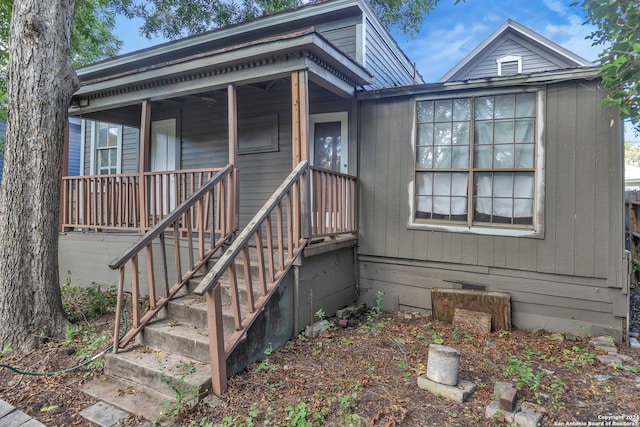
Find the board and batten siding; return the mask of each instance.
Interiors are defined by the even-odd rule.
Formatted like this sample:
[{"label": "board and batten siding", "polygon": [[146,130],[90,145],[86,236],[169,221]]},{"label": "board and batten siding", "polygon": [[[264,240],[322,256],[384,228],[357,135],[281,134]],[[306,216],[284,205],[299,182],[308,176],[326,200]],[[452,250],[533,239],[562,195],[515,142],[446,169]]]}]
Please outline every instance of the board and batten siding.
[{"label": "board and batten siding", "polygon": [[544,238],[507,237],[412,229],[408,227],[413,182],[414,158],[413,144],[414,102],[409,96],[361,102],[360,181],[360,223],[359,246],[360,284],[364,302],[373,303],[377,289],[384,291],[387,308],[431,309],[430,288],[459,288],[474,284],[490,291],[503,291],[511,294],[515,327],[575,330],[584,326],[597,333],[607,330],[620,333],[626,311],[622,184],[622,144],[617,144],[620,125],[608,109],[600,105],[605,92],[596,80],[551,84],[546,87],[543,141],[545,152]]}]

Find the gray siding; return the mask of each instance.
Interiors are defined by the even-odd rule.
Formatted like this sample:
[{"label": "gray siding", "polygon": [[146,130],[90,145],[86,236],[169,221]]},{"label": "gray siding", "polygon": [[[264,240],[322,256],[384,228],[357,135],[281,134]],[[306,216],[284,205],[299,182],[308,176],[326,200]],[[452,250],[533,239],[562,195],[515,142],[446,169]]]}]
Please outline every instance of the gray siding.
[{"label": "gray siding", "polygon": [[409,68],[409,64],[405,64],[407,60],[396,55],[393,49],[389,46],[388,41],[376,28],[370,20],[366,19],[365,53],[366,57],[365,67],[373,76],[371,83],[365,89],[377,89],[389,87],[405,86],[413,84],[413,69]]},{"label": "gray siding", "polygon": [[512,33],[493,49],[475,59],[448,80],[467,80],[498,76],[496,60],[507,55],[521,56],[522,61],[522,74],[529,74],[553,70],[573,68],[572,64],[558,57],[542,51],[530,42]]},{"label": "gray siding", "polygon": [[[360,183],[361,187],[359,252],[361,259],[361,288],[370,300],[380,286],[401,299],[394,304],[430,309],[429,288],[460,286],[461,282],[485,285],[487,290],[511,292],[514,297],[515,326],[526,326],[528,322],[542,322],[544,318],[581,319],[588,313],[593,316],[592,324],[619,330],[624,313],[619,309],[624,283],[616,274],[623,268],[622,201],[622,151],[616,142],[619,126],[610,127],[610,115],[599,103],[605,94],[596,82],[569,82],[547,86],[543,136],[545,152],[544,238],[501,237],[411,229],[407,228],[414,163],[412,143],[413,104],[409,98],[365,102],[361,107]],[[555,321],[543,327],[566,326],[566,322]],[[379,279],[371,271],[379,271],[387,279]]]},{"label": "gray siding", "polygon": [[138,170],[139,156],[138,158],[139,136],[139,129],[124,126],[123,129],[122,151],[121,164],[121,173],[125,174],[136,173]]}]

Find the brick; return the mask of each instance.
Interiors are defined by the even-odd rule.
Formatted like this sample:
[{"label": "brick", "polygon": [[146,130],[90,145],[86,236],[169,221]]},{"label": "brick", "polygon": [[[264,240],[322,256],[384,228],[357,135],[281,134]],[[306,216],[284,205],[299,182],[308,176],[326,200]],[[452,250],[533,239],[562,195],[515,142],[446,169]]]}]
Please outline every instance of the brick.
[{"label": "brick", "polygon": [[342,328],[346,328],[348,325],[348,320],[344,319],[340,319],[336,325]]},{"label": "brick", "polygon": [[513,387],[503,391],[500,397],[499,404],[500,409],[506,411],[510,412],[514,412],[517,405],[518,400],[518,396],[517,389]]}]

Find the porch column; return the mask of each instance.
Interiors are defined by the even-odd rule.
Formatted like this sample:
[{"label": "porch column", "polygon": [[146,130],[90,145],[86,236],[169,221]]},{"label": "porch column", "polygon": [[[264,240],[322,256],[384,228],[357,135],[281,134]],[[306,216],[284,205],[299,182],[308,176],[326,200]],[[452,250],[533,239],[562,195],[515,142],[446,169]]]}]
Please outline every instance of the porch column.
[{"label": "porch column", "polygon": [[[60,189],[61,193],[59,215],[59,229],[62,233],[68,230],[62,227],[65,222],[68,208],[67,199],[73,197],[73,195],[67,193],[67,188],[61,178],[60,182],[61,184]],[[63,145],[61,163],[61,177],[68,176],[68,169],[69,163],[68,159],[69,155],[69,120],[67,117],[64,130]]]},{"label": "porch column", "polygon": [[140,138],[139,143],[139,164],[138,168],[139,174],[139,189],[141,193],[139,199],[140,203],[139,207],[140,223],[141,230],[143,234],[148,227],[148,201],[149,197],[147,185],[144,174],[149,168],[149,155],[151,115],[151,105],[149,100],[143,100],[141,107]]},{"label": "porch column", "polygon": [[239,222],[239,196],[238,175],[236,166],[237,164],[238,140],[237,115],[237,93],[235,84],[228,84],[228,135],[229,163],[233,168],[229,182],[229,200],[227,210],[228,225],[231,231],[237,229]]},{"label": "porch column", "polygon": [[[291,73],[292,95],[292,167],[294,168],[302,161],[309,160],[309,122],[308,117],[309,107],[308,84],[308,72],[304,70],[302,71],[295,71]],[[309,225],[310,216],[308,200],[309,200],[309,174],[302,176],[300,183],[300,199],[298,199],[298,192],[294,192],[294,198],[293,202],[294,210],[294,228],[298,237],[309,237],[310,223]]]}]

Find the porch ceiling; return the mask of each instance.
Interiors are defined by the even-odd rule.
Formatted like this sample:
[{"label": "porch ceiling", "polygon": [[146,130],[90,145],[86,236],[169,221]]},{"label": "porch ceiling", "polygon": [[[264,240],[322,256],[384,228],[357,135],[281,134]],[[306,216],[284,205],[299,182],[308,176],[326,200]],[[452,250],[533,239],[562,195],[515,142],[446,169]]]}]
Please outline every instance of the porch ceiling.
[{"label": "porch ceiling", "polygon": [[308,70],[312,81],[343,97],[352,97],[357,88],[366,84],[372,76],[366,70],[332,45],[312,28],[304,31],[264,39],[186,57],[92,80],[83,81],[82,87],[75,93],[69,115],[80,115],[93,112],[138,104],[144,100],[160,100],[223,88],[230,84],[240,85],[272,80],[289,76],[292,71]]}]

